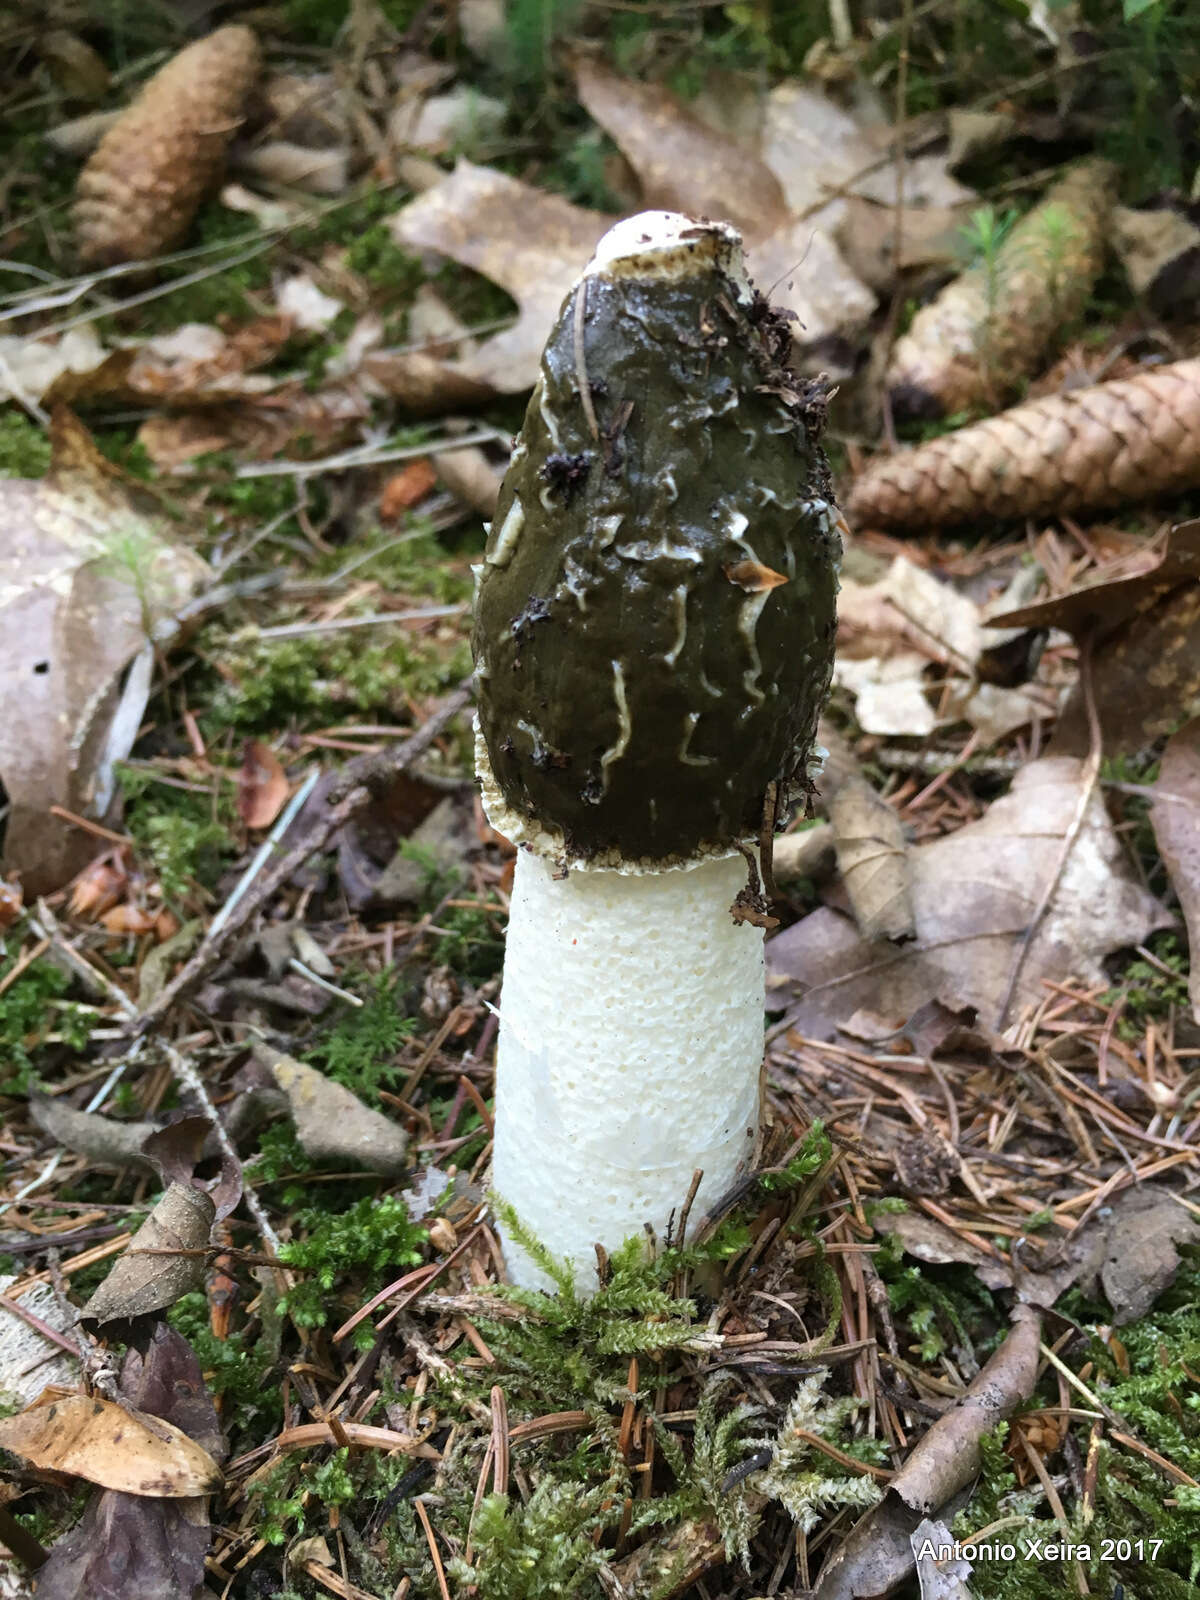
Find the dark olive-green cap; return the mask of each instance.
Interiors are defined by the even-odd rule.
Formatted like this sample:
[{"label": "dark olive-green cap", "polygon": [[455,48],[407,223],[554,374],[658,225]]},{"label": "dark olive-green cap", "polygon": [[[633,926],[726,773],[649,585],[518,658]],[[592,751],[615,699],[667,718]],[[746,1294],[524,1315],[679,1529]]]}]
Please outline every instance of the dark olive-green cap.
[{"label": "dark olive-green cap", "polygon": [[744,279],[738,235],[724,225],[652,213],[614,229],[560,311],[498,501],[479,578],[473,636],[479,691],[480,766],[493,823],[567,860],[653,868],[724,850],[760,834],[768,786],[803,782],[832,668],[840,543],[826,460],[820,445],[826,389],[789,370],[790,327]]}]

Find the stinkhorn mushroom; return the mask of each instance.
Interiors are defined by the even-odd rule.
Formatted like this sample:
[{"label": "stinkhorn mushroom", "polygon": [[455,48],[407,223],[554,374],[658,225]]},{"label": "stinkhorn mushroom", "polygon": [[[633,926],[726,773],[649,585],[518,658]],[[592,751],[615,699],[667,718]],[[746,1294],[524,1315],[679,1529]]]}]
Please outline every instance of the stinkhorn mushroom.
[{"label": "stinkhorn mushroom", "polygon": [[[473,643],[478,677],[477,766],[489,821],[518,847],[500,1005],[493,1184],[530,1232],[593,1285],[596,1243],[610,1250],[649,1223],[662,1238],[701,1169],[691,1215],[696,1219],[750,1166],[755,1148],[763,1051],[765,910],[757,854],[784,797],[807,788],[817,717],[831,674],[840,539],[826,461],[819,444],[827,390],[789,370],[790,328],[747,281],[737,232],[725,224],[651,211],[618,224],[605,237],[560,311],[507,473],[479,571]],[[542,1272],[513,1238],[504,1241],[513,1281],[543,1286]]]}]

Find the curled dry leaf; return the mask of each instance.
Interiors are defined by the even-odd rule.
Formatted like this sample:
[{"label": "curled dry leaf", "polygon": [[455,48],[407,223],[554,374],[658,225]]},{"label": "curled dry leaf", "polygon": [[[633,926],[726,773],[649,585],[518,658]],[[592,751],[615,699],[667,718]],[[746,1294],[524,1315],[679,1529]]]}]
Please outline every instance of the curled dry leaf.
[{"label": "curled dry leaf", "polygon": [[1171,494],[1200,484],[1200,361],[1188,360],[1138,372],[1135,376],[1035,400],[897,454],[876,458],[854,483],[843,507],[852,526],[917,531],[985,517],[1013,518],[1116,505]]},{"label": "curled dry leaf", "polygon": [[422,457],[410,462],[401,470],[388,479],[380,496],[379,513],[384,522],[395,522],[408,510],[419,503],[436,487],[437,473],[430,459]]},{"label": "curled dry leaf", "polygon": [[1200,228],[1186,216],[1169,208],[1142,211],[1119,207],[1113,213],[1113,245],[1134,291],[1145,298],[1153,309],[1165,314],[1194,302],[1200,283]]},{"label": "curled dry leaf", "polygon": [[237,804],[239,817],[248,828],[261,829],[271,826],[287,799],[289,790],[288,779],[275,752],[260,740],[246,740],[237,782]]},{"label": "curled dry leaf", "polygon": [[143,1142],[156,1131],[153,1123],[143,1121],[120,1122],[97,1113],[78,1110],[53,1097],[35,1094],[30,1097],[29,1108],[32,1119],[41,1130],[67,1148],[85,1156],[90,1164],[122,1168],[130,1167],[140,1171],[153,1171],[153,1164],[142,1151]]},{"label": "curled dry leaf", "polygon": [[1156,789],[1160,794],[1151,811],[1151,820],[1159,848],[1186,921],[1190,949],[1197,954],[1192,963],[1188,990],[1195,1020],[1200,1023],[1200,718],[1194,718],[1171,737],[1163,753]]},{"label": "curled dry leaf", "polygon": [[[917,939],[903,949],[863,939],[849,919],[824,906],[767,943],[767,959],[771,988],[782,996],[791,991],[787,1016],[803,1035],[830,1039],[840,1024],[862,1007],[902,1021],[932,998],[952,1008],[973,1005],[986,1026],[998,1025],[1015,969],[1019,972],[1008,1011],[1042,998],[1042,978],[1105,982],[1103,958],[1116,949],[1136,944],[1171,921],[1161,904],[1141,886],[1125,857],[1098,792],[1092,791],[1076,838],[1063,864],[1063,844],[1081,803],[1082,763],[1071,758],[1043,758],[1018,771],[1009,792],[995,801],[983,818],[909,852]],[[1054,892],[1027,948],[1025,932],[1062,863]]]},{"label": "curled dry leaf", "polygon": [[[93,1497],[78,1525],[56,1542],[38,1577],[38,1600],[128,1600],[130,1572],[136,1572],[138,1600],[190,1600],[200,1589],[212,1537],[206,1496],[158,1500],[104,1488]],[[120,1393],[139,1411],[175,1426],[220,1463],[228,1452],[194,1352],[178,1332],[159,1321],[155,1326],[144,1356],[136,1347],[126,1351],[119,1380]]]},{"label": "curled dry leaf", "polygon": [[22,1456],[41,1469],[62,1472],[124,1493],[157,1498],[180,1498],[206,1494],[221,1486],[221,1469],[210,1453],[172,1424],[154,1416],[95,1396],[73,1395],[31,1408],[0,1422],[0,1447]]},{"label": "curled dry leaf", "polygon": [[896,414],[932,418],[1010,393],[1022,378],[1035,371],[1054,334],[1081,310],[1102,267],[1116,173],[1110,162],[1088,161],[1069,172],[1000,244],[991,260],[970,269],[944,289],[934,302],[917,313],[908,332],[896,341],[885,377]]},{"label": "curled dry leaf", "polygon": [[392,1177],[404,1169],[407,1136],[403,1130],[379,1113],[363,1105],[347,1088],[325,1077],[322,1073],[260,1043],[255,1048],[255,1057],[269,1067],[277,1085],[286,1093],[300,1145],[311,1158],[349,1162]]},{"label": "curled dry leaf", "polygon": [[204,561],[169,539],[161,519],[147,509],[71,414],[59,409],[52,420],[52,468],[44,479],[0,481],[0,511],[6,530],[0,561],[0,697],[7,711],[0,729],[0,777],[11,805],[4,842],[5,862],[21,870],[27,893],[53,891],[85,865],[94,853],[94,839],[48,813],[55,804],[85,815],[103,816],[114,791],[113,763],[128,754],[149,694],[155,643],[162,647],[173,637],[175,614],[209,576]]},{"label": "curled dry leaf", "polygon": [[187,1183],[172,1182],[82,1311],[81,1318],[99,1325],[118,1320],[126,1320],[168,1307],[203,1283],[206,1251],[216,1210],[209,1195]]},{"label": "curled dry leaf", "polygon": [[219,180],[229,144],[239,125],[260,68],[259,44],[250,29],[230,25],[186,47],[149,80],[139,95],[102,140],[79,178],[74,214],[81,258],[89,264],[105,265],[147,259],[170,249],[182,239],[202,199]]},{"label": "curled dry leaf", "polygon": [[[1120,580],[1091,585],[1051,600],[995,616],[993,624],[1040,628],[1062,628],[1081,641],[1090,639],[1092,689],[1106,754],[1129,754],[1162,738],[1200,710],[1200,520],[1173,527],[1165,550],[1148,570]],[[1062,711],[1051,746],[1053,752],[1081,756],[1088,748],[1090,736],[1082,688],[1075,688]]]},{"label": "curled dry leaf", "polygon": [[829,804],[830,821],[833,825],[838,866],[860,931],[865,938],[899,940],[911,937],[915,930],[907,844],[900,816],[863,778],[850,778],[836,792]]}]

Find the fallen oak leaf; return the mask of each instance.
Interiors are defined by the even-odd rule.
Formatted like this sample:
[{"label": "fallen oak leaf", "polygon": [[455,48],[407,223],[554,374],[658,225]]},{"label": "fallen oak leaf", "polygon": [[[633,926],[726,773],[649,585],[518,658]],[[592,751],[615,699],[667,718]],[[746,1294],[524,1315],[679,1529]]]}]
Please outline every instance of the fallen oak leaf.
[{"label": "fallen oak leaf", "polygon": [[262,829],[271,825],[287,800],[290,786],[282,765],[271,747],[258,740],[247,740],[244,747],[242,764],[237,779],[237,810],[242,821],[249,829]]},{"label": "fallen oak leaf", "polygon": [[[1200,953],[1200,718],[1195,718],[1170,737],[1162,757],[1150,819],[1161,856],[1167,868],[1187,926],[1190,950]],[[1188,990],[1195,1020],[1200,1023],[1200,954],[1192,960]]]},{"label": "fallen oak leaf", "polygon": [[[1078,641],[1091,640],[1091,687],[1106,754],[1128,754],[1158,740],[1200,709],[1200,519],[1175,525],[1158,562],[1150,570],[1123,579],[1086,586],[1054,599],[994,617],[988,625],[1065,629]],[[1063,708],[1050,747],[1053,754],[1078,755],[1088,750],[1090,737],[1082,687],[1078,685]],[[1200,383],[1200,363],[1195,364]]]},{"label": "fallen oak leaf", "polygon": [[172,540],[145,497],[104,459],[79,421],[61,407],[52,415],[52,465],[45,479],[0,481],[0,513],[7,525],[7,546],[0,558],[0,694],[7,712],[0,730],[0,775],[11,805],[4,845],[5,859],[21,872],[28,893],[54,890],[86,864],[94,852],[94,839],[50,812],[54,805],[85,815],[103,816],[114,793],[113,763],[128,753],[150,691],[155,645],[166,646],[175,631],[174,615],[209,577],[205,562]]},{"label": "fallen oak leaf", "polygon": [[661,84],[645,84],[616,75],[595,57],[580,52],[572,65],[580,102],[597,123],[614,139],[640,179],[645,207],[721,217],[733,223],[751,243],[769,235],[789,220],[789,209],[781,182],[761,159],[697,119],[679,99]]},{"label": "fallen oak leaf", "polygon": [[[77,1526],[57,1541],[38,1577],[39,1600],[127,1600],[130,1572],[136,1572],[138,1600],[191,1600],[201,1584],[211,1539],[207,1496],[152,1499],[105,1488],[93,1497]],[[126,1352],[119,1380],[120,1394],[141,1412],[173,1424],[220,1463],[227,1454],[212,1399],[207,1392],[195,1353],[177,1331],[160,1322],[155,1325],[146,1354],[134,1347]]]},{"label": "fallen oak leaf", "polygon": [[[501,286],[518,302],[518,315],[514,326],[483,341],[475,352],[457,361],[436,363],[447,376],[503,395],[532,389],[539,373],[542,348],[563,300],[590,257],[598,240],[617,218],[589,211],[493,170],[460,160],[452,174],[400,210],[389,222],[394,241],[407,249],[432,250],[473,269]],[[435,358],[421,357],[426,372]]]},{"label": "fallen oak leaf", "polygon": [[[862,938],[848,919],[824,906],[770,941],[765,951],[771,989],[793,989],[787,1019],[807,1037],[832,1038],[840,1024],[863,1006],[889,1016],[907,1017],[932,998],[952,1008],[974,1006],[986,1027],[997,1024],[1025,933],[1048,884],[1060,867],[1064,839],[1075,821],[1083,778],[1082,763],[1069,757],[1046,757],[1019,770],[1008,793],[995,800],[983,818],[909,852],[916,939],[902,949]],[[1040,998],[1042,978],[1104,981],[1103,958],[1113,950],[1141,942],[1172,918],[1133,875],[1099,795],[1093,792],[1050,901],[1021,962],[1013,1000],[1024,1005]]]},{"label": "fallen oak leaf", "polygon": [[36,1406],[0,1421],[0,1447],[22,1456],[41,1469],[57,1471],[128,1494],[158,1498],[182,1498],[209,1493],[222,1485],[221,1469],[210,1453],[174,1425],[152,1415],[101,1398],[77,1394]]}]

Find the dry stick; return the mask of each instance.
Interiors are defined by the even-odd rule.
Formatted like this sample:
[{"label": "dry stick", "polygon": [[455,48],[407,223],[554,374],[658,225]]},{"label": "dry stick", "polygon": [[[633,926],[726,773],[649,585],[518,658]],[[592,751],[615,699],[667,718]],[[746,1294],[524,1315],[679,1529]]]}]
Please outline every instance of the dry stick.
[{"label": "dry stick", "polygon": [[[191,1092],[212,1124],[215,1137],[224,1157],[232,1163],[241,1183],[243,1199],[271,1255],[279,1256],[281,1244],[256,1193],[246,1181],[241,1159],[195,1066],[172,1044],[163,1040],[162,1047],[172,1074],[180,1084]],[[30,916],[30,924],[39,934],[49,937],[66,962],[91,986],[99,985],[108,998],[129,1020],[131,1027],[138,1027],[146,1013],[139,1014],[134,1003],[126,993],[83,958],[66,939],[45,902],[39,902],[36,914]]]},{"label": "dry stick", "polygon": [[470,700],[471,686],[469,679],[407,740],[396,749],[355,759],[344,768],[325,811],[306,832],[263,876],[219,929],[215,937],[209,934],[178,974],[145,1010],[132,1016],[128,1031],[137,1038],[158,1026],[174,1006],[194,992],[229,945],[263,906],[311,856],[325,847],[341,827],[361,811],[388,780],[426,753],[437,737]]},{"label": "dry stick", "polygon": [[1014,995],[1019,977],[1035,936],[1060,885],[1068,860],[1084,824],[1099,775],[1102,756],[1102,738],[1095,700],[1091,671],[1092,640],[1088,638],[1081,647],[1079,660],[1081,684],[1089,729],[1089,752],[1083,768],[1080,793],[1074,814],[1064,836],[1061,850],[1052,876],[1024,933],[1013,964],[997,1021],[997,1027],[1002,1028]]}]

